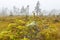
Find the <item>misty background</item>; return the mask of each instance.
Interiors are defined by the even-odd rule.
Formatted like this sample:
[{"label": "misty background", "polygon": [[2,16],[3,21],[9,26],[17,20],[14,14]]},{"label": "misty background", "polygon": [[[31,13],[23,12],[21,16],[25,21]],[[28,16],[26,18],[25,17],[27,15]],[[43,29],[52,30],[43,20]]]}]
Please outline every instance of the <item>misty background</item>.
[{"label": "misty background", "polygon": [[[40,13],[46,15],[50,14],[51,15],[56,14],[54,15],[59,15],[60,13],[60,0],[5,0],[0,0],[0,15],[4,15],[2,14],[7,15],[23,15],[23,14],[27,13],[27,14],[31,15],[34,10],[35,13],[35,8],[37,4],[38,1],[39,1],[40,5],[39,7],[40,9]],[[24,12],[21,11],[23,8],[25,11]],[[28,11],[26,12],[26,11],[26,9]]]}]

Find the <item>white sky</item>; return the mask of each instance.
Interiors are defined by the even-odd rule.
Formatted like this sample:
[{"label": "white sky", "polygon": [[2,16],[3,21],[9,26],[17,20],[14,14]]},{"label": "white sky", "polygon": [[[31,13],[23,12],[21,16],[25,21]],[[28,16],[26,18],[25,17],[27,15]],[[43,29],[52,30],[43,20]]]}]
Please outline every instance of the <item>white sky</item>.
[{"label": "white sky", "polygon": [[20,7],[24,6],[27,7],[25,6],[30,5],[30,11],[34,10],[35,4],[36,6],[37,1],[40,1],[40,8],[43,10],[47,10],[58,9],[59,11],[60,7],[60,0],[0,0],[0,8],[1,8],[5,7],[6,9],[6,7],[10,9],[12,9],[14,5],[15,6],[19,8],[22,8]]}]

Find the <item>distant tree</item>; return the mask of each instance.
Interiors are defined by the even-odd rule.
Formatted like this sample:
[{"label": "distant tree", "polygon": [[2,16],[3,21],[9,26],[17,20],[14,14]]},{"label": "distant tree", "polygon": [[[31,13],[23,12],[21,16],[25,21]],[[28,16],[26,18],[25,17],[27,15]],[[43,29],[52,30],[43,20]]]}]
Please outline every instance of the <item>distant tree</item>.
[{"label": "distant tree", "polygon": [[14,5],[13,10],[15,15],[19,15],[19,8],[16,8]]},{"label": "distant tree", "polygon": [[24,19],[28,20],[29,10],[29,5],[27,5],[26,9],[25,7],[25,13],[24,11],[26,18]]},{"label": "distant tree", "polygon": [[20,15],[20,9],[19,8],[17,9],[18,13],[17,11],[18,15]]},{"label": "distant tree", "polygon": [[13,12],[15,16],[16,14],[16,8],[17,7],[13,6]]},{"label": "distant tree", "polygon": [[11,10],[10,12],[10,16],[13,16],[13,12]]},{"label": "distant tree", "polygon": [[25,10],[26,10],[26,15],[29,15],[29,6],[28,4]]},{"label": "distant tree", "polygon": [[50,13],[51,15],[55,15],[57,11],[56,9],[52,9]]},{"label": "distant tree", "polygon": [[20,11],[21,15],[29,15],[29,6],[28,4],[26,8],[23,7],[25,6],[22,6],[21,11],[21,13]]},{"label": "distant tree", "polygon": [[21,12],[21,15],[23,15],[25,11],[24,6],[22,6],[21,10],[20,14]]},{"label": "distant tree", "polygon": [[38,17],[40,10],[40,5],[39,1],[38,1],[35,8],[35,13],[36,11]]},{"label": "distant tree", "polygon": [[2,11],[1,15],[3,16],[7,16],[7,8],[3,8]]}]

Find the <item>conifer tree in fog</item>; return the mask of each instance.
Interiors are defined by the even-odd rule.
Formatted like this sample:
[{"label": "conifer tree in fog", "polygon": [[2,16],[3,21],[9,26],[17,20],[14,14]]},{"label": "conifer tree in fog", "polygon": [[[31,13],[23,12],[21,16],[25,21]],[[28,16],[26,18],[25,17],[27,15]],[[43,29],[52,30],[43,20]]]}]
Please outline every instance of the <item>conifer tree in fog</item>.
[{"label": "conifer tree in fog", "polygon": [[13,7],[13,11],[14,15],[20,15],[20,9],[14,6]]},{"label": "conifer tree in fog", "polygon": [[37,13],[37,17],[39,15],[40,11],[40,5],[39,1],[38,1],[35,7],[35,12]]},{"label": "conifer tree in fog", "polygon": [[29,15],[29,6],[28,4],[26,8],[23,7],[25,6],[22,6],[21,11],[20,10],[21,15]]},{"label": "conifer tree in fog", "polygon": [[19,8],[18,8],[14,6],[13,9],[13,11],[15,15],[19,15]]},{"label": "conifer tree in fog", "polygon": [[24,6],[23,5],[20,12],[22,16],[23,14],[24,16],[25,11]]}]

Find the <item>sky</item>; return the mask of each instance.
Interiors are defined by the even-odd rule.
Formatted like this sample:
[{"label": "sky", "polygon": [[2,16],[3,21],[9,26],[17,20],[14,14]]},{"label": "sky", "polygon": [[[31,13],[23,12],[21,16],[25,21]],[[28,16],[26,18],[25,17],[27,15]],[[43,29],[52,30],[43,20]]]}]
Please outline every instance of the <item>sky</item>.
[{"label": "sky", "polygon": [[30,12],[34,10],[34,8],[36,5],[37,1],[40,1],[40,6],[41,10],[50,10],[55,9],[59,10],[60,8],[60,0],[0,0],[0,9],[5,8],[12,9],[14,5],[15,7],[16,5],[16,7],[21,9],[22,6],[26,7],[27,5],[31,6],[28,8],[30,8]]}]

